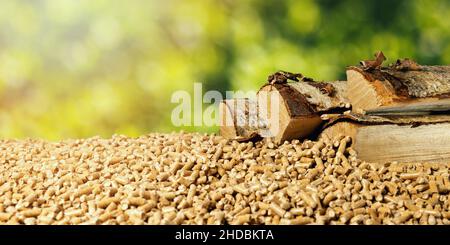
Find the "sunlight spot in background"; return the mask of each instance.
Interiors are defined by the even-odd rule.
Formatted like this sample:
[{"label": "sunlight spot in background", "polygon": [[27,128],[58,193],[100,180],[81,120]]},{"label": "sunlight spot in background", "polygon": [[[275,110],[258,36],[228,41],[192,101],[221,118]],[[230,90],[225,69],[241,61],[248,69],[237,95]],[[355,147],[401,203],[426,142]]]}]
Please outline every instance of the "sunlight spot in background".
[{"label": "sunlight spot in background", "polygon": [[0,58],[0,75],[6,86],[12,88],[18,88],[25,85],[31,74],[31,70],[33,69],[33,59],[30,59],[27,54],[22,53],[19,51],[13,51],[8,53],[4,53]]},{"label": "sunlight spot in background", "polygon": [[83,68],[88,62],[89,57],[88,56],[88,52],[87,47],[83,44],[79,42],[74,42],[76,43],[68,44],[67,47],[63,50],[65,51],[60,53],[60,59],[67,69],[75,72],[77,71],[81,71]]},{"label": "sunlight spot in background", "polygon": [[96,20],[95,20],[90,29],[90,32],[97,47],[101,49],[107,50],[116,47],[121,40],[122,34],[121,28],[118,22],[114,18],[110,17],[102,17]]},{"label": "sunlight spot in background", "polygon": [[319,21],[320,15],[319,8],[313,0],[297,1],[294,0],[289,2],[289,11],[288,9],[289,20],[294,30],[300,33],[306,34],[316,30]]}]

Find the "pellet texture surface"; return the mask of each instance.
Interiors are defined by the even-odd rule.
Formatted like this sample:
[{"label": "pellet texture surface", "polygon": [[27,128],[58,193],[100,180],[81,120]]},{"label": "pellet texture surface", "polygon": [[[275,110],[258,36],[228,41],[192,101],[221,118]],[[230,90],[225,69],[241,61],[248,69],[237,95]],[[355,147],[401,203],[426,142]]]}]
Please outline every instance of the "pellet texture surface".
[{"label": "pellet texture surface", "polygon": [[267,140],[252,142],[229,141],[219,136],[193,133],[173,133],[169,134],[149,134],[137,138],[115,135],[108,139],[97,137],[85,139],[52,142],[33,139],[19,140],[0,140],[0,224],[237,224],[438,224],[450,224],[450,195],[449,164],[414,163],[397,163],[379,164],[359,161],[349,138],[325,139],[319,142],[294,140],[277,145]]}]

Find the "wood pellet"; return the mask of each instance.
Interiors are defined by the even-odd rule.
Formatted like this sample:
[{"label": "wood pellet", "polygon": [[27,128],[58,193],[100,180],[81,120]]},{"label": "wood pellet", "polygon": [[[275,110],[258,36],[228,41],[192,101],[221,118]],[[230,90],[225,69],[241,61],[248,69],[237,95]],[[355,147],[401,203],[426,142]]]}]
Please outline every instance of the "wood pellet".
[{"label": "wood pellet", "polygon": [[94,138],[51,142],[36,140],[0,140],[0,224],[53,224],[57,225],[76,224],[268,224],[295,225],[318,224],[450,224],[450,192],[449,164],[390,163],[381,164],[358,161],[355,149],[351,149],[351,138],[323,139],[317,142],[294,140],[278,145],[266,139],[258,142],[240,142],[227,140],[219,136],[194,133],[173,133],[169,134],[149,134],[137,138],[115,135],[111,139]]}]

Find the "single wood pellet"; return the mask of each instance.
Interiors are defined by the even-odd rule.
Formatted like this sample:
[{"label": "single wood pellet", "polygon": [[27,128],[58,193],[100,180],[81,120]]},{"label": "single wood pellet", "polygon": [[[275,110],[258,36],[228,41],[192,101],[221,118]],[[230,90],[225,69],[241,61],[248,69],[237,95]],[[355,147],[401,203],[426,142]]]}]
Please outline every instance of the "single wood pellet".
[{"label": "single wood pellet", "polygon": [[152,134],[134,138],[116,135],[109,139],[95,138],[49,142],[38,140],[0,140],[0,224],[245,224],[427,224],[450,224],[450,183],[449,164],[421,164],[399,163],[379,164],[358,161],[355,150],[351,149],[351,138],[325,139],[316,142],[295,140],[278,145],[268,140],[253,143],[232,141],[213,135],[175,133],[171,134]]}]

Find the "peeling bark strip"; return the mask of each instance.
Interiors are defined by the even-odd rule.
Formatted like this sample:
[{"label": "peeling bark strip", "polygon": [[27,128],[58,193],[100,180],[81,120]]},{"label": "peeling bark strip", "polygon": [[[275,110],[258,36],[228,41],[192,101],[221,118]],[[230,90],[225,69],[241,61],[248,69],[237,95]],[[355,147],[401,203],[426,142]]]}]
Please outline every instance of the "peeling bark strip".
[{"label": "peeling bark strip", "polygon": [[268,76],[267,82],[272,85],[277,84],[282,84],[287,83],[288,80],[297,81],[302,81],[305,79],[310,79],[305,77],[300,73],[294,73],[283,71],[279,71],[275,73]]},{"label": "peeling bark strip", "polygon": [[370,162],[385,163],[394,161],[403,162],[434,162],[439,163],[446,162],[450,162],[450,114],[413,116],[397,115],[381,116],[365,115],[354,113],[347,113],[335,117],[329,120],[322,128],[319,138],[325,138],[332,139],[342,136],[349,136],[353,138],[352,148],[356,150],[359,159]]},{"label": "peeling bark strip", "polygon": [[354,109],[364,109],[362,110],[373,109],[382,106],[402,106],[408,104],[423,102],[450,100],[450,66],[422,66],[408,59],[399,60],[394,64],[388,67],[382,67],[378,69],[370,69],[366,70],[361,67],[349,67],[347,70],[347,77],[348,83],[349,99]]},{"label": "peeling bark strip", "polygon": [[404,116],[409,115],[413,116],[416,115],[422,115],[445,114],[450,114],[450,100],[442,100],[440,101],[428,102],[422,103],[420,102],[412,104],[407,104],[403,106],[384,106],[374,109],[367,110],[365,114],[372,115],[386,116],[393,115],[402,115]]},{"label": "peeling bark strip", "polygon": [[305,96],[296,89],[289,85],[285,84],[275,84],[277,85],[272,85],[275,89],[280,95],[284,100],[282,101],[286,104],[289,114],[295,117],[307,116],[315,113],[315,111],[312,107],[307,100]]},{"label": "peeling bark strip", "polygon": [[369,60],[361,61],[360,63],[364,70],[379,69],[384,61],[386,60],[386,58],[383,53],[382,51],[377,51],[379,52],[375,53],[375,60]]},{"label": "peeling bark strip", "polygon": [[408,125],[412,127],[420,125],[434,124],[443,123],[450,123],[450,115],[443,115],[409,116],[400,115],[380,116],[366,115],[355,113],[347,113],[345,114],[341,114],[329,119],[324,125],[321,129],[325,129],[334,125],[340,122],[351,122],[358,123],[362,125],[376,125],[387,124],[404,125]]},{"label": "peeling bark strip", "polygon": [[[300,82],[268,84],[262,87],[258,93],[260,95],[264,93],[270,98],[276,97],[279,102],[279,116],[271,116],[269,108],[273,108],[271,99],[267,99],[267,103],[260,107],[261,111],[266,112],[269,130],[272,134],[273,140],[277,143],[281,143],[288,140],[307,137],[320,127],[322,123],[320,115],[327,112],[336,111],[342,111],[350,107],[346,97],[346,82],[339,81],[333,82],[312,82],[312,79],[307,82]],[[277,130],[273,129],[271,125],[277,125]]]}]

